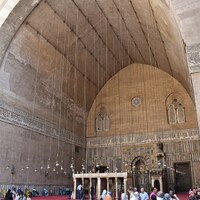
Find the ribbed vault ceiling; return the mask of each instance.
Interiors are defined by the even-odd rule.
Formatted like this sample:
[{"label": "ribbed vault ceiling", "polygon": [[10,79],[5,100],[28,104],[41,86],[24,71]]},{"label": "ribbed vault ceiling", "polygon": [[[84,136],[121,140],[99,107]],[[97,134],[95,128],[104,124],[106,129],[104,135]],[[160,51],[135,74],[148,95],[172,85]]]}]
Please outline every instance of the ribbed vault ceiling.
[{"label": "ribbed vault ceiling", "polygon": [[35,32],[50,45],[54,47],[65,59],[69,61],[74,68],[87,80],[93,89],[95,94],[91,95],[89,108],[96,95],[105,83],[108,80],[121,69],[132,63],[143,63],[152,65],[163,70],[171,75],[175,78],[190,92],[191,85],[189,79],[184,50],[183,43],[172,12],[169,5],[163,0],[84,0],[48,0],[40,2],[36,8],[32,11],[25,21],[24,25],[28,31]]}]

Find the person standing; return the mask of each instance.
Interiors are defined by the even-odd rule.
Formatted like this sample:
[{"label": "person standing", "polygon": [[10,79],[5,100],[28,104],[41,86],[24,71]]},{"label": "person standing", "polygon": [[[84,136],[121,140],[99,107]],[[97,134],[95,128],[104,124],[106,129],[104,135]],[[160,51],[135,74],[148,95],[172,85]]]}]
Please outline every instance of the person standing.
[{"label": "person standing", "polygon": [[198,189],[197,190],[196,196],[197,200],[200,200],[200,188]]},{"label": "person standing", "polygon": [[82,194],[81,200],[85,200],[85,188],[82,187],[81,196]]},{"label": "person standing", "polygon": [[28,194],[27,200],[31,200],[30,196]]},{"label": "person standing", "polygon": [[152,191],[150,195],[150,200],[156,200],[157,198],[157,191],[158,191],[156,187],[153,187],[151,191]]},{"label": "person standing", "polygon": [[108,192],[105,197],[105,200],[112,200],[112,192]]},{"label": "person standing", "polygon": [[176,194],[175,194],[173,190],[170,190],[169,193],[172,200],[179,200],[179,199]]},{"label": "person standing", "polygon": [[164,196],[164,198],[162,199],[167,200],[171,200],[170,194],[169,193],[165,193]]},{"label": "person standing", "polygon": [[102,192],[100,199],[105,200],[105,197],[107,193],[106,189],[105,188]]},{"label": "person standing", "polygon": [[92,185],[90,189],[91,200],[94,200],[94,187]]},{"label": "person standing", "polygon": [[78,192],[77,198],[80,199],[82,198],[82,185],[80,183],[77,187],[77,194]]},{"label": "person standing", "polygon": [[160,191],[158,192],[157,193],[157,200],[163,200],[164,198],[164,193]]},{"label": "person standing", "polygon": [[128,200],[128,195],[126,194],[124,190],[122,190],[121,196],[121,200]]},{"label": "person standing", "polygon": [[189,191],[189,199],[192,199],[196,198],[197,189],[195,188],[193,188],[193,189]]},{"label": "person standing", "polygon": [[131,188],[130,191],[130,200],[139,200],[139,194],[136,187],[135,188]]},{"label": "person standing", "polygon": [[5,199],[6,200],[13,200],[11,189],[9,189],[6,194]]},{"label": "person standing", "polygon": [[190,200],[197,200],[196,195],[193,193],[192,193],[189,199]]},{"label": "person standing", "polygon": [[147,191],[146,193],[143,187],[142,187],[140,191],[141,191],[139,195],[140,199],[141,200],[148,200],[148,196]]}]

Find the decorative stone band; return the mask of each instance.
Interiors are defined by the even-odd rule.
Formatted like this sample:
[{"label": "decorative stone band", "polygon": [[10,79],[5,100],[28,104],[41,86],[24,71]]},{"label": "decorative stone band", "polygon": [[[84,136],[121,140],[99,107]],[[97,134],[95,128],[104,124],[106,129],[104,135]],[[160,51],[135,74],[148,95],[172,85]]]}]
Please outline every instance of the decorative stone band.
[{"label": "decorative stone band", "polygon": [[176,141],[190,140],[199,139],[199,136],[198,129],[182,129],[184,130],[170,131],[161,132],[149,133],[137,133],[125,135],[123,135],[103,137],[87,138],[87,148],[102,147],[107,147],[115,145],[119,145],[140,144],[144,144],[161,142]]},{"label": "decorative stone band", "polygon": [[85,140],[79,136],[76,135],[76,134],[64,129],[59,129],[54,125],[49,123],[44,120],[35,117],[30,114],[30,113],[19,110],[8,105],[4,102],[0,101],[0,121],[14,125],[20,127],[33,131],[40,134],[54,138],[72,144],[85,147]]},{"label": "decorative stone band", "polygon": [[187,58],[190,71],[190,73],[193,73],[200,72],[200,43],[198,44],[197,44],[190,46],[187,47]]}]

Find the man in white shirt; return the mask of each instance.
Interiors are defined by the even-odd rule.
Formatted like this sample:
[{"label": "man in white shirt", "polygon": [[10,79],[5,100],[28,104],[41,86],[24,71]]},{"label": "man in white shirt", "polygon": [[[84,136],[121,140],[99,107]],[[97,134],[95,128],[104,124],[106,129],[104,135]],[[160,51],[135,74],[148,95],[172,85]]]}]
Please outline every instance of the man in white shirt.
[{"label": "man in white shirt", "polygon": [[124,189],[121,194],[121,200],[128,200],[128,197],[124,191]]},{"label": "man in white shirt", "polygon": [[130,191],[130,200],[139,200],[139,194],[136,187],[132,189],[131,187]]},{"label": "man in white shirt", "polygon": [[81,199],[82,195],[81,196],[82,186],[80,183],[77,187],[78,197],[78,199]]}]

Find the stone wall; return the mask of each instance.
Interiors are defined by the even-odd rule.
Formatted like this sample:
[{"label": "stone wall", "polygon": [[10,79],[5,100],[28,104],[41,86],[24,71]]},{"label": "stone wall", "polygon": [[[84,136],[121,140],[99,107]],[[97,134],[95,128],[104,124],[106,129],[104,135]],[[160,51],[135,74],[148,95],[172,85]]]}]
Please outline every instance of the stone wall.
[{"label": "stone wall", "polygon": [[[157,143],[163,143],[163,150],[166,160],[165,167],[167,183],[167,188],[174,188],[175,184],[175,163],[183,162],[190,163],[192,180],[193,185],[199,184],[199,174],[197,170],[200,156],[199,151],[199,133],[197,127],[197,119],[194,105],[192,100],[181,84],[164,72],[147,65],[137,64],[133,64],[122,70],[116,75],[105,85],[96,98],[89,113],[87,124],[87,154],[86,152],[88,171],[93,170],[97,164],[105,166],[109,166],[109,170],[114,171],[116,168],[121,171],[127,170],[131,173],[133,165],[133,160],[140,158],[144,160],[146,168],[150,173],[156,172],[160,168],[157,156]],[[171,123],[168,114],[168,107],[174,100],[183,106],[185,114],[185,122],[179,123]],[[101,125],[97,130],[96,123],[102,122],[97,120],[99,116],[104,116],[105,111],[109,117],[109,126],[108,130],[101,130]]]},{"label": "stone wall", "polygon": [[151,172],[159,167],[157,161],[156,152],[157,154],[157,144],[161,142],[163,145],[163,151],[166,157],[165,169],[166,169],[168,187],[174,188],[175,184],[174,174],[175,170],[175,163],[183,163],[185,162],[190,163],[192,180],[193,185],[200,185],[199,166],[199,162],[200,157],[199,148],[200,144],[199,137],[199,133],[197,129],[189,129],[187,130],[175,130],[166,132],[162,132],[141,134],[132,134],[120,136],[108,136],[92,138],[87,138],[87,170],[89,171],[93,169],[98,164],[108,166],[110,171],[114,173],[116,166],[119,171],[123,171],[127,170],[130,172],[133,168],[133,161],[137,158],[142,158],[145,162],[146,170],[151,171]]},{"label": "stone wall", "polygon": [[[1,123],[2,131],[1,141],[9,141],[1,146],[3,159],[1,159],[1,184],[16,184],[58,185],[62,185],[71,184],[71,169],[69,168],[73,156],[75,163],[75,170],[81,171],[80,167],[85,155],[83,148],[85,147],[84,137],[85,133],[85,120],[87,116],[87,111],[91,104],[92,99],[86,103],[85,94],[89,92],[93,95],[90,85],[80,72],[73,67],[63,56],[59,51],[28,25],[23,24],[19,29],[15,37],[10,44],[0,68],[0,97],[1,101],[0,106]],[[58,174],[52,171],[55,163],[58,152],[59,161],[65,163],[66,176],[63,170],[59,170]],[[49,174],[45,177],[45,171],[49,162],[51,168]],[[16,173],[10,174],[13,165]],[[25,169],[29,162],[31,166],[29,169]],[[44,168],[39,170],[40,165]],[[30,161],[27,160],[30,155]],[[33,4],[32,8],[37,4]],[[75,149],[79,149],[77,153]],[[13,148],[9,149],[11,145]],[[48,160],[50,155],[50,161]]]},{"label": "stone wall", "polygon": [[[158,56],[158,67],[173,75],[183,83],[190,93],[190,82],[185,65],[184,53],[181,49],[182,43],[174,22],[170,23],[169,14],[172,16],[170,8],[167,13],[161,2],[151,1],[151,10],[147,9],[150,14],[147,19],[151,16],[155,29],[149,29],[150,25],[146,21],[142,13],[135,22],[139,28],[140,34],[135,34],[136,27],[129,23],[132,34],[138,38],[129,47],[130,36],[121,37],[121,27],[116,19],[109,15],[103,19],[110,20],[120,34],[116,35],[114,29],[106,24],[107,29],[104,22],[100,24],[96,23],[96,12],[89,17],[83,16],[85,6],[78,3],[79,9],[71,1],[66,8],[70,10],[74,9],[67,19],[63,17],[63,6],[53,1],[21,0],[1,28],[0,49],[1,68],[0,73],[0,99],[4,99],[0,104],[0,122],[2,142],[1,150],[2,156],[1,165],[2,183],[52,184],[56,185],[65,184],[66,178],[61,175],[50,174],[44,178],[44,169],[32,173],[40,161],[47,168],[46,151],[52,156],[51,165],[55,165],[56,150],[59,145],[59,159],[65,161],[67,168],[67,175],[70,171],[69,166],[73,154],[75,161],[75,167],[80,166],[84,153],[84,139],[88,112],[98,91],[111,76],[123,67],[121,62],[125,65],[131,62],[133,57],[134,62],[143,62],[142,55],[146,57],[146,62],[152,64],[155,58],[152,53]],[[171,137],[177,139],[179,137],[197,139],[193,131],[186,132],[197,128],[195,109],[193,103],[186,92],[180,84],[172,78],[160,72],[156,69],[147,71],[143,69],[141,64],[137,66],[142,68],[138,72],[124,74],[123,78],[112,78],[115,82],[108,90],[104,88],[93,105],[89,119],[87,137],[114,135],[123,136],[122,144],[127,141],[138,142],[144,133],[150,133],[145,137],[151,142],[158,138],[160,134],[164,137],[166,142]],[[168,122],[165,102],[168,94],[178,94],[184,105],[186,116],[186,123],[169,125]],[[190,68],[194,74],[193,79],[197,112],[199,113],[199,86],[198,55],[199,51],[198,44],[198,29],[196,29],[195,44],[186,41],[188,50],[195,59],[191,59]],[[95,107],[107,103],[110,120],[110,132],[95,132],[94,127],[95,115]],[[105,15],[107,5],[102,4],[99,9],[97,4],[87,7],[92,11],[96,9],[101,11],[99,15]],[[137,107],[131,105],[132,97],[140,97],[141,105]],[[33,169],[21,170],[28,162],[28,155],[33,165]],[[122,40],[126,47],[133,55],[126,55],[123,49]],[[94,30],[107,30],[111,39],[107,41],[108,35]],[[187,131],[174,136],[170,136],[177,130]],[[188,16],[199,14],[198,9],[190,12]],[[134,6],[140,10],[145,5],[139,4]],[[125,12],[114,9],[118,16]],[[132,17],[123,16],[125,20],[133,21]],[[67,37],[71,45],[63,45]],[[138,45],[141,50],[141,56],[136,51]],[[102,47],[102,41],[106,42],[107,47]],[[16,171],[11,175],[12,165]],[[85,34],[85,30],[91,30],[90,34]],[[198,169],[198,161],[193,168]],[[183,1],[183,5],[187,5],[188,1]],[[140,22],[146,26],[140,28]],[[100,140],[95,138],[94,144]],[[77,23],[77,13],[80,17]],[[190,23],[191,27],[195,26],[194,23]],[[105,100],[100,103],[99,98]],[[92,141],[88,138],[88,145]],[[128,3],[125,10],[130,7]],[[170,30],[169,26],[175,28]],[[185,31],[186,35],[191,34]],[[94,20],[94,25],[90,22]],[[135,82],[133,86],[132,78]],[[119,83],[123,87],[118,87]]]},{"label": "stone wall", "polygon": [[[36,117],[31,114],[12,107],[4,102],[0,102],[0,115],[1,137],[1,162],[0,160],[1,171],[0,184],[13,185],[24,187],[24,185],[33,186],[56,186],[71,185],[72,181],[71,177],[72,175],[70,166],[73,156],[75,163],[75,170],[81,170],[80,165],[85,154],[84,149],[85,144],[83,138],[78,137],[74,134],[63,129],[61,130],[57,127],[40,118]],[[58,160],[59,166],[55,166]],[[75,147],[79,151],[75,150]]]},{"label": "stone wall", "polygon": [[200,24],[199,20],[200,14],[199,9],[200,11],[200,4],[198,0],[193,0],[189,1],[185,0],[181,1],[177,0],[171,0],[171,4],[175,14],[177,20],[177,24],[178,24],[181,31],[182,37],[185,45],[185,49],[188,60],[188,68],[191,75],[191,79],[193,86],[194,96],[196,108],[196,110],[198,118],[198,126],[200,126],[200,108],[199,104],[200,100],[200,95],[199,93],[200,89],[199,85],[200,81],[200,55],[199,57],[200,51],[200,37],[199,33],[200,29]]},{"label": "stone wall", "polygon": [[[122,70],[110,80],[106,84],[97,96],[89,113],[87,124],[87,137],[117,135],[122,135],[132,133],[141,133],[141,134],[161,131],[161,132],[184,129],[197,128],[197,122],[195,108],[193,102],[186,91],[180,83],[166,73],[162,71],[147,65],[137,64],[133,64]],[[185,123],[180,123],[170,124],[168,117],[168,104],[174,100],[172,99],[176,99],[183,105],[185,112]],[[105,108],[107,113],[109,116],[109,131],[96,131],[95,128],[96,119],[99,111],[99,107]]]},{"label": "stone wall", "polygon": [[[191,75],[191,79],[193,86],[194,96],[198,122],[198,128],[200,125],[200,108],[199,104],[200,100],[200,66],[200,37],[199,33],[200,29],[200,24],[199,20],[200,14],[199,9],[200,11],[200,4],[198,0],[193,0],[189,1],[185,0],[181,1],[177,0],[171,0],[171,4],[175,14],[177,20],[177,24],[178,24],[181,31],[182,37],[185,44],[185,47],[188,61],[188,65],[189,71]],[[193,177],[195,178],[197,183],[200,183],[199,176],[200,178],[199,171],[199,161],[198,157],[195,156],[195,161],[193,164],[193,169],[196,175]],[[196,151],[198,146],[194,146],[194,151]]]},{"label": "stone wall", "polygon": [[[67,60],[63,58],[61,54],[56,49],[50,45],[34,31],[27,26],[22,26],[16,37],[11,44],[1,68],[0,76],[1,78],[1,93],[5,93],[8,97],[13,98],[13,102],[23,108],[28,109],[36,115],[46,119],[52,123],[66,125],[70,131],[73,131],[77,134],[82,135],[83,131],[85,118],[87,114],[86,104],[84,102],[84,79],[79,72],[74,69]],[[70,87],[70,85],[74,85],[74,87]],[[42,109],[45,112],[41,112]]]}]

